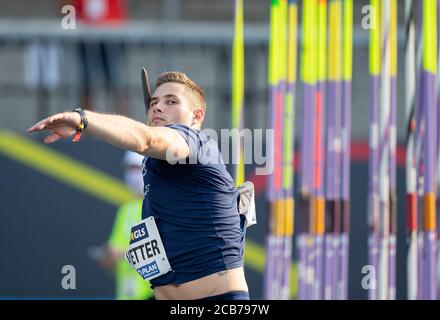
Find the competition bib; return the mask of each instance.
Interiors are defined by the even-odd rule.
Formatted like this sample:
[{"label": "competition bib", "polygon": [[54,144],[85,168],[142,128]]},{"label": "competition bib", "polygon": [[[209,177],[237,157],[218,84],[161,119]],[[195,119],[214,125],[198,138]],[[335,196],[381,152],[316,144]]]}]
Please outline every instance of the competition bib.
[{"label": "competition bib", "polygon": [[256,216],[255,201],[254,187],[253,182],[247,181],[238,187],[239,193],[239,213],[246,217],[246,221],[247,227],[249,227],[256,224],[257,222]]},{"label": "competition bib", "polygon": [[154,217],[148,217],[132,227],[130,235],[130,242],[128,250],[124,256],[129,263],[139,274],[146,281],[156,278],[167,273],[172,270],[170,265],[159,233],[155,222]]}]

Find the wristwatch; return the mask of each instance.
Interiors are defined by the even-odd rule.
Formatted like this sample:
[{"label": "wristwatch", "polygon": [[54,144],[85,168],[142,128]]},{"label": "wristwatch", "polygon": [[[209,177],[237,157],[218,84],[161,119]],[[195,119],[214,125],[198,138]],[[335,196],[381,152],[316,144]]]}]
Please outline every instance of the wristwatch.
[{"label": "wristwatch", "polygon": [[80,140],[83,130],[87,127],[88,123],[88,121],[85,113],[83,109],[81,108],[77,108],[71,111],[79,113],[80,117],[80,123],[76,130],[76,133],[73,139],[73,142],[76,142]]},{"label": "wristwatch", "polygon": [[85,113],[83,109],[81,108],[77,108],[73,110],[72,111],[72,112],[76,112],[79,113],[81,119],[81,123],[82,123],[84,127],[83,126],[83,130],[87,127],[88,123],[88,121]]}]

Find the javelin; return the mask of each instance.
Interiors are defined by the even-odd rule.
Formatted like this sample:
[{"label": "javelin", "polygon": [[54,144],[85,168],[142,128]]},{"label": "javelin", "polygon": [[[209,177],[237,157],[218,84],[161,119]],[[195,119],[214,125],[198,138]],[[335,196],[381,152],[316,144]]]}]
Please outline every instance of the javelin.
[{"label": "javelin", "polygon": [[318,4],[318,56],[317,81],[315,97],[314,128],[314,158],[313,201],[313,208],[315,212],[315,276],[312,294],[312,299],[322,299],[322,289],[324,280],[323,271],[323,253],[324,249],[323,244],[323,239],[325,222],[324,193],[322,180],[324,169],[324,128],[325,92],[326,70],[327,24],[327,0],[321,0]]},{"label": "javelin", "polygon": [[405,49],[406,53],[405,61],[406,69],[405,77],[406,83],[406,115],[407,137],[406,141],[407,145],[406,156],[406,179],[407,201],[407,228],[408,236],[407,270],[408,300],[415,300],[417,297],[417,279],[418,275],[417,268],[417,204],[416,181],[416,169],[414,155],[415,124],[414,120],[415,98],[415,30],[413,0],[406,0],[405,7],[406,43]]},{"label": "javelin", "polygon": [[279,156],[279,122],[277,118],[278,114],[276,109],[280,107],[278,81],[279,83],[279,50],[280,40],[278,34],[279,30],[280,0],[271,1],[270,12],[270,32],[269,55],[269,70],[268,74],[269,92],[269,101],[268,115],[269,123],[268,127],[274,131],[274,141],[267,142],[269,146],[269,161],[273,161],[274,172],[269,175],[266,191],[270,206],[269,221],[266,233],[265,244],[267,254],[265,263],[264,288],[264,299],[275,299],[279,290],[277,275],[277,263],[279,259],[279,250],[278,242],[274,234],[276,219],[277,202],[279,194],[279,190],[277,190],[277,184],[279,176],[279,164],[278,160]]},{"label": "javelin", "polygon": [[379,289],[379,293],[378,298],[382,300],[388,299],[389,287],[389,229],[390,224],[389,197],[390,190],[389,163],[389,142],[390,106],[390,26],[390,2],[385,0],[382,4],[383,29],[382,30],[382,45],[381,52],[383,57],[382,62],[381,78],[382,82],[380,117],[380,151],[379,158],[380,166],[379,173],[380,182],[379,186],[381,220],[380,229],[379,272],[379,279],[378,283]]},{"label": "javelin", "polygon": [[237,187],[245,182],[245,169],[244,162],[243,145],[240,138],[240,132],[243,127],[243,118],[244,112],[243,108],[244,88],[244,50],[243,27],[243,0],[235,0],[235,28],[233,44],[232,82],[232,128],[237,130],[235,133],[236,137],[234,145],[235,149],[233,153],[233,162],[235,165],[234,179]]},{"label": "javelin", "polygon": [[343,35],[343,66],[342,123],[342,130],[341,134],[342,142],[342,184],[341,188],[342,192],[341,211],[342,218],[341,225],[341,250],[340,281],[341,286],[340,291],[340,298],[344,299],[348,299],[348,270],[349,238],[350,204],[350,147],[351,119],[352,65],[352,39],[353,17],[353,0],[344,0],[343,13],[343,26],[344,30]]},{"label": "javelin", "polygon": [[311,295],[315,278],[315,255],[314,236],[316,223],[315,214],[311,200],[314,174],[313,169],[313,152],[314,132],[313,117],[314,113],[317,72],[317,44],[316,40],[317,10],[317,0],[303,0],[303,32],[301,73],[303,84],[303,115],[301,145],[301,182],[300,215],[304,216],[302,220],[307,220],[306,225],[300,226],[305,229],[300,231],[302,234],[299,239],[299,244],[305,246],[298,249],[301,250],[300,255],[304,260],[300,262],[303,267],[301,272],[303,277],[299,293],[301,299],[311,299]]},{"label": "javelin", "polygon": [[423,15],[423,2],[418,0],[418,15],[416,20],[415,35],[417,35],[416,42],[416,74],[415,97],[415,124],[414,155],[416,171],[416,200],[417,210],[421,209],[416,217],[417,239],[417,280],[416,282],[417,286],[416,291],[417,299],[422,299],[423,291],[423,274],[421,271],[423,268],[423,230],[422,221],[423,203],[419,198],[423,193],[423,183],[425,172],[423,166],[423,137],[425,128],[424,127],[423,117],[424,117],[422,88],[423,88],[422,66],[423,44],[422,28],[424,16]]},{"label": "javelin", "polygon": [[435,77],[437,70],[437,0],[423,0],[423,61],[423,103],[425,115],[424,153],[425,169],[424,202],[424,235],[423,256],[425,257],[423,273],[424,277],[423,286],[423,299],[436,299],[435,262],[436,223],[435,208],[435,197],[433,176],[435,167],[434,161],[435,157],[434,151],[435,147],[435,107],[436,103],[435,86]]},{"label": "javelin", "polygon": [[294,172],[293,171],[294,143],[295,95],[297,62],[297,5],[296,0],[289,0],[282,19],[286,22],[285,30],[287,33],[286,38],[287,42],[284,46],[284,51],[286,55],[286,66],[287,74],[285,86],[284,109],[284,122],[283,167],[283,183],[284,209],[283,220],[284,224],[283,233],[283,252],[284,256],[282,281],[281,290],[281,299],[288,299],[289,297],[291,278],[290,270],[292,250],[292,241],[294,222],[294,208],[293,185]]},{"label": "javelin", "polygon": [[[436,194],[437,198],[436,201],[437,208],[439,208],[438,202],[439,204],[440,180],[440,124],[440,73],[437,72],[436,86],[437,98],[437,138],[436,142],[437,152],[437,171],[436,173],[437,177]],[[440,249],[437,250],[437,256],[438,254],[437,263],[437,297],[440,297]],[[440,31],[440,6],[438,2],[437,7],[437,33],[438,31],[437,37],[439,37]],[[440,42],[438,39],[437,48],[438,52],[437,67],[438,68],[440,64]],[[440,237],[436,247],[440,248]],[[437,233],[440,232],[439,228],[440,224],[437,224]]]},{"label": "javelin", "polygon": [[396,174],[396,126],[397,98],[397,30],[397,0],[391,0],[390,23],[390,57],[391,61],[390,72],[390,122],[389,126],[390,130],[389,141],[389,149],[390,155],[389,159],[390,197],[389,201],[390,209],[390,221],[389,256],[389,300],[395,300],[396,296],[396,249],[397,227],[397,197]]},{"label": "javelin", "polygon": [[339,238],[340,224],[340,183],[335,182],[339,178],[340,167],[339,169],[340,141],[339,136],[340,132],[341,114],[341,49],[342,45],[341,40],[342,30],[341,19],[342,9],[340,0],[332,0],[329,4],[329,23],[330,29],[328,43],[329,41],[328,68],[328,97],[326,126],[327,136],[326,163],[326,207],[325,264],[325,280],[324,299],[338,299],[337,287],[339,270],[338,265],[340,254]]},{"label": "javelin", "polygon": [[[369,265],[373,266],[374,270],[378,270],[378,232],[380,211],[379,206],[379,152],[378,148],[379,142],[379,113],[380,71],[381,67],[380,60],[380,50],[381,46],[380,41],[381,19],[377,13],[374,27],[370,29],[370,52],[369,56],[370,62],[371,86],[370,125],[369,154],[369,186],[368,209],[368,217],[369,233],[368,237],[369,259]],[[369,292],[369,300],[377,300],[377,290],[374,286]],[[378,0],[371,0],[371,4],[375,11],[380,13]],[[377,276],[375,272],[373,282],[375,286],[377,283]]]},{"label": "javelin", "polygon": [[142,68],[141,73],[141,77],[143,94],[146,111],[148,114],[148,110],[150,105],[151,96],[151,92],[148,75],[146,68]]},{"label": "javelin", "polygon": [[277,193],[274,209],[274,211],[270,214],[274,216],[275,229],[273,231],[276,245],[277,259],[275,263],[277,272],[276,276],[277,286],[277,291],[275,299],[287,299],[289,295],[289,284],[287,280],[289,270],[285,270],[286,252],[286,244],[285,239],[286,223],[285,219],[286,209],[286,203],[285,201],[286,191],[284,187],[285,178],[285,162],[284,153],[286,139],[285,138],[285,101],[287,85],[286,81],[287,75],[286,69],[287,65],[287,0],[280,0],[278,20],[279,18],[278,29],[279,42],[278,45],[279,54],[278,67],[278,81],[277,102],[275,110],[275,116],[276,122],[275,133],[277,140],[275,155],[276,164],[275,167],[275,186]]}]

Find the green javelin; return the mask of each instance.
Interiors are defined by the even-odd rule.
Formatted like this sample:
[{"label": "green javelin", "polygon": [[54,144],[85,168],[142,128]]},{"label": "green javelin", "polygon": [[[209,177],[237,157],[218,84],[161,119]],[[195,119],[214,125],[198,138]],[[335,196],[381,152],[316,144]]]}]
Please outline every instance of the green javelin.
[{"label": "green javelin", "polygon": [[[301,220],[301,226],[303,234],[299,240],[302,260],[302,277],[300,285],[300,298],[311,299],[315,274],[315,248],[314,239],[316,219],[311,196],[312,194],[314,177],[313,166],[314,155],[313,151],[314,137],[314,113],[317,80],[318,78],[318,40],[318,0],[303,0],[303,29],[301,69],[301,75],[303,83],[303,106],[302,111],[303,115],[301,145],[301,206],[299,214],[303,216]],[[310,277],[303,278],[310,272],[305,270],[312,270],[311,274],[313,279],[307,279]],[[305,248],[301,245],[305,239]],[[304,278],[308,282],[303,282]]]},{"label": "green javelin", "polygon": [[268,161],[272,161],[273,172],[268,176],[267,195],[270,206],[270,212],[268,216],[268,225],[266,237],[266,266],[264,278],[264,299],[277,299],[279,291],[277,264],[279,257],[279,248],[277,240],[275,237],[276,207],[276,202],[279,196],[276,184],[279,170],[277,161],[278,153],[277,147],[278,143],[277,121],[276,114],[280,67],[279,63],[280,59],[280,16],[280,0],[272,0],[270,8],[270,26],[268,79],[269,87],[268,124],[268,129],[274,130],[274,137],[273,141],[267,141],[268,147]]},{"label": "green javelin", "polygon": [[284,261],[284,271],[285,275],[284,284],[285,288],[288,288],[286,284],[291,283],[290,278],[291,277],[289,265],[290,265],[292,248],[292,239],[294,227],[294,209],[293,184],[294,172],[293,168],[294,150],[294,132],[295,110],[295,95],[296,83],[297,61],[297,43],[298,21],[298,10],[296,0],[289,0],[287,16],[287,44],[286,48],[287,60],[287,89],[285,93],[284,110],[284,150],[283,187],[285,195],[285,201],[284,205],[285,215],[284,219],[285,223],[284,230],[284,250],[285,254]]},{"label": "green javelin", "polygon": [[437,0],[423,0],[423,71],[422,75],[423,79],[423,89],[422,87],[425,132],[424,132],[423,145],[424,151],[423,158],[425,173],[423,204],[423,231],[423,268],[422,273],[423,277],[422,292],[422,299],[427,300],[434,300],[437,298],[436,285],[436,267],[437,263],[436,258],[436,199],[434,183],[435,159],[435,131],[436,105],[435,80],[437,69]]},{"label": "green javelin", "polygon": [[235,166],[235,183],[237,187],[245,181],[244,159],[243,146],[240,139],[240,130],[243,129],[243,111],[244,89],[244,50],[243,27],[243,0],[235,0],[235,28],[233,44],[232,79],[233,86],[232,91],[232,128],[238,130],[234,135],[237,140],[232,145],[237,147],[233,151],[234,158],[232,159]]},{"label": "green javelin", "polygon": [[288,5],[287,0],[281,0],[280,7],[280,58],[279,62],[280,66],[280,78],[279,87],[281,99],[281,111],[278,115],[282,127],[277,129],[284,134],[280,138],[280,146],[282,154],[281,177],[281,191],[275,207],[275,225],[275,235],[280,243],[280,273],[279,277],[280,285],[280,289],[277,299],[289,299],[290,273],[290,267],[292,244],[293,222],[293,198],[292,143],[293,115],[293,96],[294,92],[287,87],[291,84],[288,77],[292,78],[290,68],[296,69],[296,66],[292,65],[292,52],[289,58],[289,49],[292,50],[290,41],[292,36],[296,38],[296,26],[293,31],[289,29],[292,19],[291,15],[296,13],[296,5]]},{"label": "green javelin", "polygon": [[[380,89],[381,61],[381,34],[382,24],[380,3],[379,0],[371,0],[371,6],[374,10],[375,14],[371,21],[369,51],[369,68],[372,88],[371,92],[369,142],[369,190],[367,216],[369,232],[368,239],[368,250],[369,254],[368,263],[377,271],[378,267],[379,238],[378,234],[379,230],[379,219],[380,215],[379,204],[379,114],[380,100],[379,102]],[[378,295],[377,289],[371,289],[369,292],[369,300],[376,300]],[[377,274],[374,274],[374,280],[377,284],[378,277]]]}]

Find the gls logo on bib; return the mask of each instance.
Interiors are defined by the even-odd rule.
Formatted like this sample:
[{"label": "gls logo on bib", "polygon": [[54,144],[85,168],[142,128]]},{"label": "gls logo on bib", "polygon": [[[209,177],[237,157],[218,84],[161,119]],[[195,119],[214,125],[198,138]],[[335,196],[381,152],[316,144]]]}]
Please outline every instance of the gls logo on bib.
[{"label": "gls logo on bib", "polygon": [[134,226],[131,231],[130,238],[130,244],[132,244],[137,242],[148,237],[149,236],[148,233],[145,223],[141,223],[141,224]]}]

